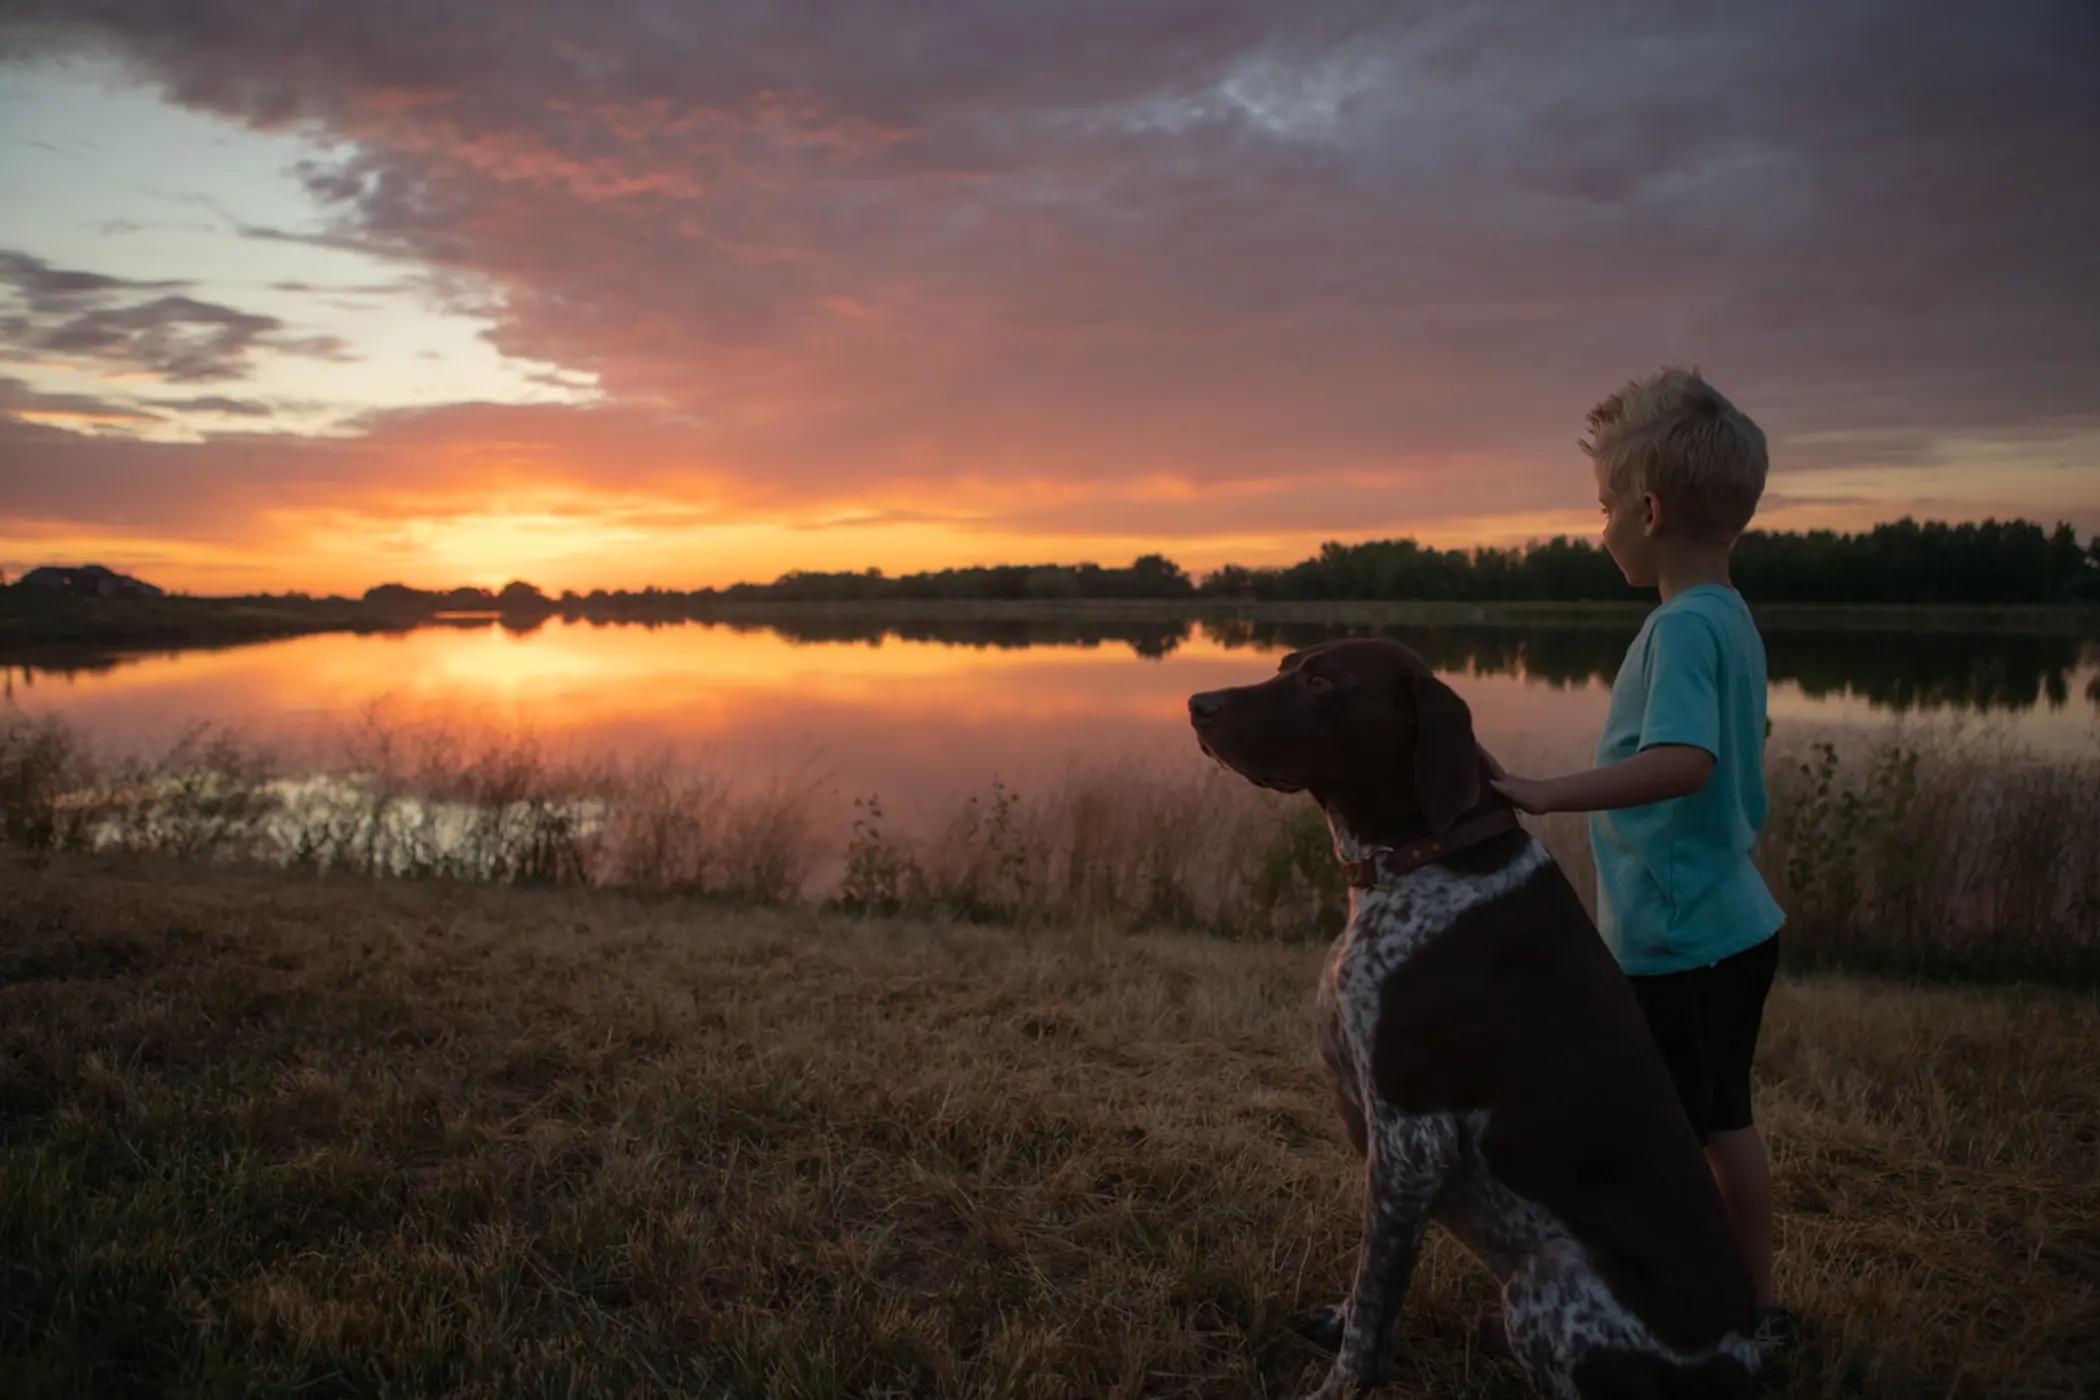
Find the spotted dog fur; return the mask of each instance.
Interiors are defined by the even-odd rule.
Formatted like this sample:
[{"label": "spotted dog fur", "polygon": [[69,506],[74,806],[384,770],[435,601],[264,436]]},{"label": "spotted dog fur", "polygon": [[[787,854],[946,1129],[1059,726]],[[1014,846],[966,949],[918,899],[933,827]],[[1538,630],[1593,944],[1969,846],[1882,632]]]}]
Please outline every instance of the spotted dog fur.
[{"label": "spotted dog fur", "polygon": [[[1709,1174],[1623,978],[1549,854],[1531,836],[1514,831],[1352,893],[1351,920],[1330,951],[1315,1000],[1319,1050],[1343,1125],[1366,1165],[1363,1237],[1348,1299],[1323,1313],[1336,1358],[1315,1396],[1339,1398],[1383,1381],[1390,1338],[1427,1224],[1434,1218],[1479,1257],[1502,1285],[1504,1325],[1513,1355],[1539,1391],[1554,1398],[1735,1396],[1753,1393],[1752,1294]],[[1463,704],[1397,643],[1353,639],[1292,654],[1272,682],[1191,697],[1191,715],[1205,750],[1261,786],[1311,792],[1327,814],[1339,858],[1352,862],[1441,830],[1489,803]]]},{"label": "spotted dog fur", "polygon": [[[1569,1227],[1538,1203],[1521,1196],[1496,1175],[1481,1146],[1492,1110],[1410,1113],[1383,1098],[1373,1072],[1383,988],[1417,950],[1452,929],[1464,912],[1502,899],[1553,866],[1549,852],[1528,835],[1515,842],[1515,854],[1497,868],[1467,876],[1435,864],[1353,895],[1350,922],[1329,951],[1315,1004],[1322,1056],[1350,1135],[1367,1159],[1365,1229],[1351,1297],[1331,1311],[1340,1331],[1337,1359],[1316,1397],[1341,1396],[1385,1378],[1388,1336],[1429,1219],[1435,1219],[1478,1256],[1503,1286],[1507,1335],[1513,1353],[1539,1390],[1558,1399],[1582,1396],[1576,1370],[1595,1353],[1629,1352],[1657,1357],[1691,1374],[1722,1357],[1753,1371],[1758,1355],[1747,1334],[1732,1331],[1701,1352],[1669,1347],[1615,1295]],[[1338,822],[1332,822],[1337,853],[1345,861],[1363,860],[1372,851]]]}]

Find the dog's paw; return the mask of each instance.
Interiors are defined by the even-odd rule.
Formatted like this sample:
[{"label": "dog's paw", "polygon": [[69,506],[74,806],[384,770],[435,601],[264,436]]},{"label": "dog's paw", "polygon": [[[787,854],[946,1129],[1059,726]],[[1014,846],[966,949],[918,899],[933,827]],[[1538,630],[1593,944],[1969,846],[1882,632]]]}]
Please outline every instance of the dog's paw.
[{"label": "dog's paw", "polygon": [[1393,1369],[1389,1364],[1381,1364],[1373,1368],[1372,1374],[1355,1374],[1338,1362],[1326,1375],[1317,1389],[1305,1396],[1302,1400],[1352,1400],[1382,1388],[1391,1382]]},{"label": "dog's paw", "polygon": [[[1321,1397],[1357,1394],[1391,1384],[1399,1368],[1390,1354],[1382,1353],[1356,1366],[1348,1365],[1338,1356],[1315,1396]],[[1321,1349],[1340,1353],[1348,1322],[1346,1302],[1313,1307],[1296,1314],[1291,1325],[1296,1333]]]},{"label": "dog's paw", "polygon": [[1317,1389],[1302,1396],[1300,1400],[1351,1400],[1362,1388],[1350,1384],[1346,1378],[1340,1378],[1331,1371]]},{"label": "dog's paw", "polygon": [[1343,1304],[1325,1304],[1302,1311],[1291,1320],[1293,1330],[1320,1348],[1330,1352],[1339,1350],[1346,1325],[1346,1312]]}]

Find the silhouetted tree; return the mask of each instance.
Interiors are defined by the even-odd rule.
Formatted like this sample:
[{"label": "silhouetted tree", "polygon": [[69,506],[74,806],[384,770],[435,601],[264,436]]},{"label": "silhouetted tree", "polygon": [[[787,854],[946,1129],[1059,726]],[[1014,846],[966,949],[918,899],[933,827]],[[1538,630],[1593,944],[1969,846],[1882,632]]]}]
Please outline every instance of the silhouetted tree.
[{"label": "silhouetted tree", "polygon": [[[562,593],[558,608],[566,615],[664,620],[686,617],[725,602],[870,603],[939,600],[1169,599],[1196,596],[1257,600],[1600,601],[1635,597],[1606,551],[1591,542],[1561,536],[1511,549],[1440,550],[1409,539],[1325,543],[1315,556],[1277,569],[1225,564],[1197,583],[1173,560],[1154,552],[1121,569],[1093,563],[972,566],[888,577],[878,569],[838,572],[792,571],[767,584],[742,583],[687,592],[657,589]],[[1736,583],[1753,603],[1921,603],[2030,604],[2100,601],[2100,535],[2081,546],[2072,525],[2045,528],[2027,521],[1922,524],[1906,518],[1857,533],[1750,531],[1738,542],[1732,567]],[[553,611],[557,606],[531,584],[516,580],[497,594],[471,587],[433,593],[389,582],[367,591],[365,601],[392,611]]]},{"label": "silhouetted tree", "polygon": [[553,606],[538,587],[527,582],[514,580],[503,587],[496,595],[496,602],[502,611],[509,613],[550,610]]}]

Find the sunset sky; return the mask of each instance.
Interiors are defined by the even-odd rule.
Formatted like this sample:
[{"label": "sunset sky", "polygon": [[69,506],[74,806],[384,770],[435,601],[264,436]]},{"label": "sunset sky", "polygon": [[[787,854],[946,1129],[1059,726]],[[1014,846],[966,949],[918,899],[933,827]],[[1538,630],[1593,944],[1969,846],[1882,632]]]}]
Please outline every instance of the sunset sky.
[{"label": "sunset sky", "polygon": [[539,0],[357,5],[301,0],[0,0],[0,569],[93,559],[193,593],[531,580],[546,588],[693,586],[817,569],[1172,556],[1191,569],[1302,558],[1324,540],[1408,534],[1445,546],[1595,529],[1590,475],[1575,445],[1594,399],[1665,362],[1694,362],[1769,431],[1775,461],[1762,521],[1776,528],[2017,514],[2100,532],[2100,16],[2091,0],[1985,7],[1883,1],[1710,6],[1030,0],[940,5]]}]

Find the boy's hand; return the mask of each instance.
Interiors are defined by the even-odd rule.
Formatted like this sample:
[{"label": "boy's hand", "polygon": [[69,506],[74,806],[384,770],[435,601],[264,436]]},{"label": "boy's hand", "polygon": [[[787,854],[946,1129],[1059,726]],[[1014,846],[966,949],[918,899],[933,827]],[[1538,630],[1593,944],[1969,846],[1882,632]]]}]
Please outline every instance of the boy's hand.
[{"label": "boy's hand", "polygon": [[1587,812],[1639,806],[1689,795],[1703,786],[1715,767],[1715,756],[1700,747],[1665,743],[1645,749],[1634,756],[1599,769],[1552,779],[1529,779],[1510,776],[1482,749],[1490,774],[1491,786],[1524,812],[1535,814],[1560,811]]},{"label": "boy's hand", "polygon": [[1537,814],[1548,811],[1549,786],[1545,781],[1513,777],[1503,767],[1484,747],[1479,751],[1490,773],[1490,786],[1507,798],[1522,812]]},{"label": "boy's hand", "polygon": [[1491,778],[1491,786],[1508,799],[1521,811],[1532,814],[1540,814],[1553,810],[1551,803],[1551,785],[1548,781],[1522,778],[1501,774]]}]

